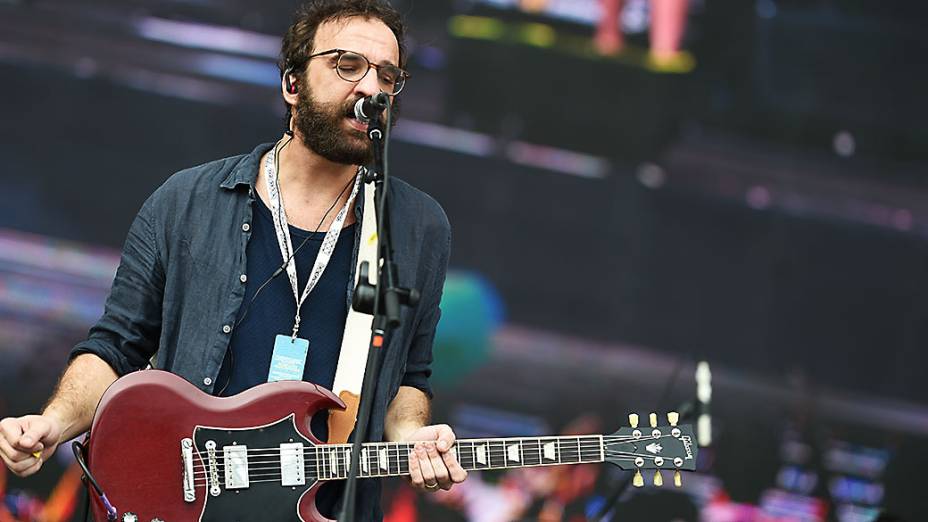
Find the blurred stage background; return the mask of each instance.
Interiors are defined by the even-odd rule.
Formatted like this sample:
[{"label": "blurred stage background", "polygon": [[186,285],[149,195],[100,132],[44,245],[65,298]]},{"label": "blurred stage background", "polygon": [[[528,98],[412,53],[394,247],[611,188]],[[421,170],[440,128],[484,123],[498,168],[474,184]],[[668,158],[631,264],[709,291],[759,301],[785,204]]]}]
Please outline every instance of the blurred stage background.
[{"label": "blurred stage background", "polygon": [[[697,521],[839,521],[928,520],[919,470],[928,460],[928,395],[923,384],[928,364],[928,89],[927,4],[900,0],[395,0],[411,24],[411,74],[391,151],[392,172],[432,194],[445,207],[454,228],[453,253],[435,356],[436,420],[452,423],[461,437],[615,431],[630,412],[667,411],[694,396],[694,364],[703,358],[713,364],[715,442],[701,453],[701,473],[685,476],[682,490],[648,488],[625,493],[611,520]],[[252,149],[281,135],[282,109],[275,59],[295,2],[274,0],[0,0],[0,148],[3,202],[0,215],[0,417],[35,411],[48,396],[70,350],[100,313],[129,223],[145,198],[175,170]],[[447,495],[416,496],[400,481],[389,483],[384,504],[390,521],[584,520],[627,477],[610,466],[473,475]],[[28,481],[0,473],[0,520],[69,520],[78,478],[65,453]]]}]

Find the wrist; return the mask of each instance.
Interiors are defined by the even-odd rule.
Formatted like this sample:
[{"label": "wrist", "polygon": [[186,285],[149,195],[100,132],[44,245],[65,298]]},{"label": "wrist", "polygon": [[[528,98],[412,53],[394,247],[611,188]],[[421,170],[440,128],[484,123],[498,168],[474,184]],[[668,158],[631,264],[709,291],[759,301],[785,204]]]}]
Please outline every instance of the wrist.
[{"label": "wrist", "polygon": [[53,424],[53,431],[57,436],[57,443],[60,443],[65,437],[66,433],[73,424],[65,413],[58,410],[51,406],[48,406],[40,415]]},{"label": "wrist", "polygon": [[387,438],[391,441],[397,442],[409,440],[412,435],[418,430],[426,425],[424,423],[417,421],[407,421],[403,422],[395,423],[386,430]]}]

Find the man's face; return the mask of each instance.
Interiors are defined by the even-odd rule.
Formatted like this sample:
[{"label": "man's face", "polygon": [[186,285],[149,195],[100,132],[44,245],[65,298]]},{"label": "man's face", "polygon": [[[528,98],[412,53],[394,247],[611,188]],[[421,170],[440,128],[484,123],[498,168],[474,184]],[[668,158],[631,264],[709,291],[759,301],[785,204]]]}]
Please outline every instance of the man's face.
[{"label": "man's face", "polygon": [[[341,79],[334,70],[337,54],[315,57],[308,63],[303,79],[299,83],[298,97],[295,108],[295,125],[307,147],[328,160],[341,164],[364,165],[371,160],[370,144],[365,132],[367,126],[353,118],[353,107],[358,99],[378,93],[381,89],[374,70],[369,71],[360,82],[352,83]],[[378,64],[384,63],[399,64],[399,51],[397,41],[391,30],[378,19],[351,18],[345,20],[324,22],[317,30],[311,54],[336,49],[348,50],[364,55],[371,63]]]}]

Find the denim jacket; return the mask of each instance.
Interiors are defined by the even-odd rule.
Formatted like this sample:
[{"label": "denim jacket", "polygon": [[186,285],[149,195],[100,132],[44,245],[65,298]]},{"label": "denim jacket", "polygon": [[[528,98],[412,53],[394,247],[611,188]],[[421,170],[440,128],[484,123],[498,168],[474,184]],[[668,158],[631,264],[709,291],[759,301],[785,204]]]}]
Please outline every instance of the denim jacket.
[{"label": "denim jacket", "polygon": [[[273,145],[264,143],[249,154],[222,159],[175,173],[146,200],[131,226],[103,315],[90,331],[89,338],[75,346],[70,357],[83,353],[95,353],[122,375],[145,367],[157,352],[157,367],[176,373],[204,391],[211,394],[231,339],[231,332],[245,292],[246,248],[251,232],[252,208],[260,159]],[[430,373],[433,340],[440,313],[439,306],[450,250],[450,226],[444,211],[434,199],[397,178],[391,178],[389,189],[392,239],[399,283],[420,290],[421,300],[416,308],[402,307],[402,326],[393,332],[384,356],[369,428],[369,440],[382,439],[386,410],[407,371]],[[350,307],[360,235],[356,233],[351,276],[345,291],[344,306]],[[360,193],[353,208],[358,221],[362,220],[364,197]]]}]

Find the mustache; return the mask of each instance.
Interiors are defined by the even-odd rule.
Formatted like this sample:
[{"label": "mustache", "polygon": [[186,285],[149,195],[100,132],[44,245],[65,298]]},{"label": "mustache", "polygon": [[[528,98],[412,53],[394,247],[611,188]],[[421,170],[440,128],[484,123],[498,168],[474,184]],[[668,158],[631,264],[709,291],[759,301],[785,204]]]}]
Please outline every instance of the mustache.
[{"label": "mustache", "polygon": [[364,97],[359,97],[354,100],[346,104],[344,112],[344,115],[351,118],[356,118],[354,108],[358,101]]}]

